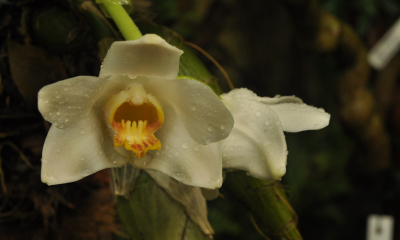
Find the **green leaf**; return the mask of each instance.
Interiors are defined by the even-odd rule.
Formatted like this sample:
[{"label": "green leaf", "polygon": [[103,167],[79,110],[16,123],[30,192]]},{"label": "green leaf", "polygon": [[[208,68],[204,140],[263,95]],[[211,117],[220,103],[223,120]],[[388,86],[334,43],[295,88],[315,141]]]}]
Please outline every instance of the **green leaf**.
[{"label": "green leaf", "polygon": [[184,206],[180,203],[169,196],[167,192],[163,189],[145,172],[141,170],[141,174],[137,180],[136,185],[128,200],[127,198],[120,196],[117,197],[117,210],[121,219],[132,239],[139,240],[155,240],[176,239],[195,240],[210,239],[189,216]]}]

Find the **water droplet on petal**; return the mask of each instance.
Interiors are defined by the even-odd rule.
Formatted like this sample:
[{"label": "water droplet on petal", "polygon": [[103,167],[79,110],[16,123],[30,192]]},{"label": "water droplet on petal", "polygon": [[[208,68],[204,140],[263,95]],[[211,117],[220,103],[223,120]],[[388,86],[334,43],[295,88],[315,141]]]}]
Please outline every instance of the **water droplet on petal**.
[{"label": "water droplet on petal", "polygon": [[60,150],[58,147],[56,150],[59,154]]},{"label": "water droplet on petal", "polygon": [[222,129],[220,130],[224,130],[226,127],[225,123],[224,125],[223,123],[220,128]]},{"label": "water droplet on petal", "polygon": [[85,130],[83,129],[81,129],[80,132],[80,134],[85,134]]},{"label": "water droplet on petal", "polygon": [[65,128],[64,127],[64,124],[62,122],[58,127],[61,129]]},{"label": "water droplet on petal", "polygon": [[88,176],[90,174],[90,170],[88,169],[86,169],[82,171],[82,175],[84,176]]},{"label": "water droplet on petal", "polygon": [[207,130],[211,132],[212,130],[213,132],[213,128],[212,125],[209,125],[207,128]]},{"label": "water droplet on petal", "polygon": [[257,111],[256,114],[257,117],[259,117],[263,114],[262,113],[261,111]]},{"label": "water droplet on petal", "polygon": [[270,123],[270,121],[266,121],[265,124],[265,125],[269,125]]},{"label": "water droplet on petal", "polygon": [[182,144],[182,148],[187,149],[188,149],[189,145],[188,142],[183,142]]},{"label": "water droplet on petal", "polygon": [[192,106],[192,110],[196,110],[196,105],[194,103]]},{"label": "water droplet on petal", "polygon": [[210,137],[206,139],[206,144],[210,144],[211,142],[211,137]]}]

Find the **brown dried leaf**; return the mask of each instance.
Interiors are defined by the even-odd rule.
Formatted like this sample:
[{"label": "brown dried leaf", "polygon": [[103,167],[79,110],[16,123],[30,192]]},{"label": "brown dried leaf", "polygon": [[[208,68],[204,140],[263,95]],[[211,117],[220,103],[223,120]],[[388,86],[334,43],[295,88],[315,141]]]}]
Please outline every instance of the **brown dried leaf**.
[{"label": "brown dried leaf", "polygon": [[10,68],[11,74],[18,89],[25,100],[29,109],[37,109],[37,95],[39,90],[44,86],[53,82],[67,78],[67,75],[62,62],[60,58],[47,52],[44,50],[38,47],[30,45],[22,45],[10,40],[7,41]]}]

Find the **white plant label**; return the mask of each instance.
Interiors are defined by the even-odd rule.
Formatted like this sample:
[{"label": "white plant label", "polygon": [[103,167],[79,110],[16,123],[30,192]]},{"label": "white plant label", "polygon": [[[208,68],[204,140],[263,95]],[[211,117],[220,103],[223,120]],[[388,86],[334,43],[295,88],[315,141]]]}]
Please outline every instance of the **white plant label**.
[{"label": "white plant label", "polygon": [[366,240],[393,240],[393,233],[394,219],[392,216],[384,215],[369,215],[367,221],[367,235]]},{"label": "white plant label", "polygon": [[370,65],[376,69],[379,70],[383,69],[390,61],[400,49],[400,17],[394,24],[376,44],[370,51],[368,54],[368,60]]}]

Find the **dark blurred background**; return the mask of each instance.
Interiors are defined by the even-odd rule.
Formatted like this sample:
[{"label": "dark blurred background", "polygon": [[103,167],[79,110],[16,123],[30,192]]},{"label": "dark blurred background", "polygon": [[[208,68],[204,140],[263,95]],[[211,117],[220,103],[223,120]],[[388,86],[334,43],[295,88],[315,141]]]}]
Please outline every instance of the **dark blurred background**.
[{"label": "dark blurred background", "polygon": [[[400,159],[400,54],[396,54],[386,67],[379,71],[369,67],[367,53],[400,16],[400,0],[274,0],[260,1],[236,0],[133,0],[133,11],[131,15],[143,29],[150,22],[168,27],[186,40],[195,43],[215,58],[228,73],[236,88],[249,88],[260,96],[296,95],[309,105],[323,108],[332,115],[330,125],[323,130],[297,133],[285,133],[289,150],[287,172],[282,180],[299,219],[298,226],[304,239],[365,239],[367,216],[371,214],[393,215],[395,219],[395,239],[400,239]],[[98,75],[102,54],[101,42],[111,38],[123,38],[92,29],[90,19],[82,10],[84,1],[6,0],[0,0],[0,159],[1,163],[0,220],[0,239],[127,239],[116,215],[108,187],[108,173],[104,171],[76,183],[50,187],[40,182],[40,154],[48,127],[36,109],[36,92],[43,86],[55,81],[79,75]],[[219,198],[209,202],[209,219],[216,233],[214,239],[263,239],[255,230],[244,207],[226,198]],[[222,90],[226,92],[230,89],[219,69],[199,52],[195,52],[217,79]]]}]

